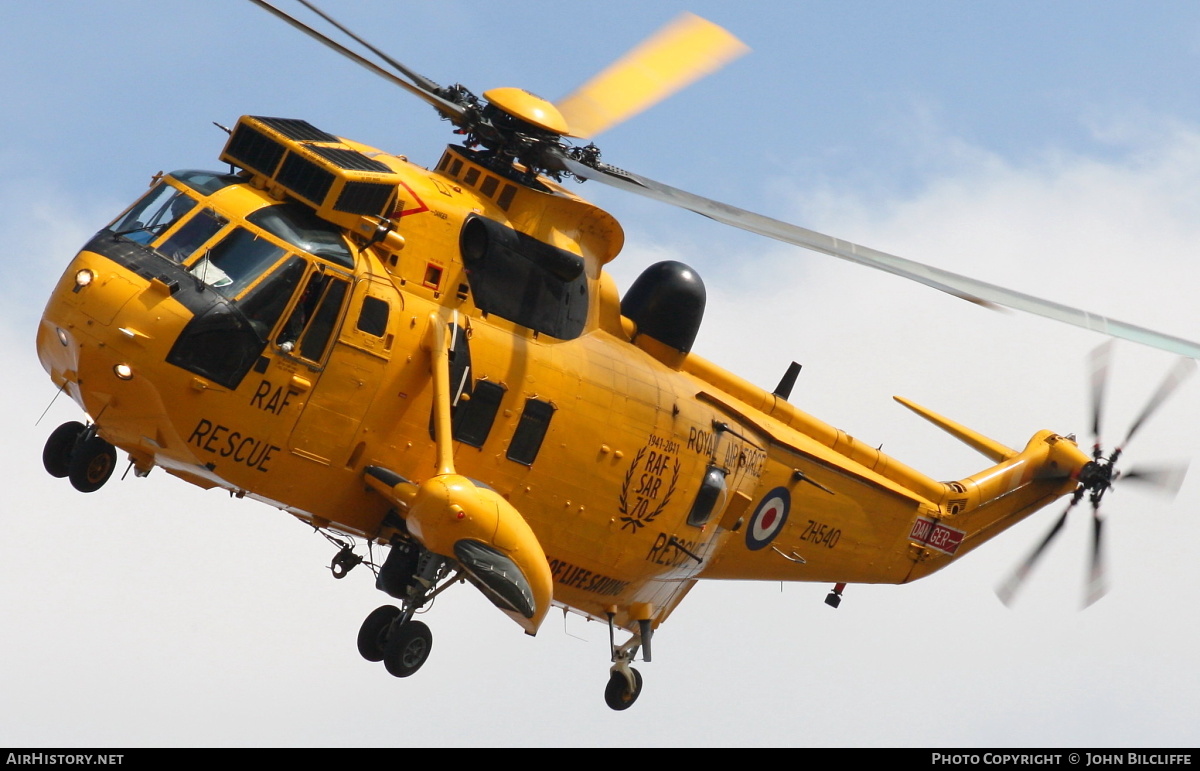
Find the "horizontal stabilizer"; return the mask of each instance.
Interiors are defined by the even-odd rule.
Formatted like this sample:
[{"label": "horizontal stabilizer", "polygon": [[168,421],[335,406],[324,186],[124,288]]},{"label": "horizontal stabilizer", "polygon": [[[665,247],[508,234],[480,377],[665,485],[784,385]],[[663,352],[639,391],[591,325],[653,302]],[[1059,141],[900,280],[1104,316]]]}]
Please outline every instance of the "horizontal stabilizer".
[{"label": "horizontal stabilizer", "polygon": [[1000,462],[1018,455],[1016,451],[956,422],[946,418],[902,397],[893,396],[896,401],[932,423],[995,462]]}]

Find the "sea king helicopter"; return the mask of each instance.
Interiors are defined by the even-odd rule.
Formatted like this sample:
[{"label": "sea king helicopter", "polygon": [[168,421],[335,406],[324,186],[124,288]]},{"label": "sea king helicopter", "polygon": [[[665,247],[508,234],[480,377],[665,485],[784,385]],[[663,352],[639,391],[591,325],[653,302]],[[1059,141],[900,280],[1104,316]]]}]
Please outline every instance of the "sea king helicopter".
[{"label": "sea king helicopter", "polygon": [[[1064,496],[1068,507],[1004,589],[1011,596],[1074,507],[1087,499],[1094,515],[1091,599],[1103,591],[1100,502],[1118,477],[1164,482],[1166,471],[1118,471],[1121,449],[1081,448],[1073,437],[1042,430],[1016,450],[910,401],[901,403],[988,458],[992,465],[959,481],[937,481],[799,410],[788,400],[799,369],[793,362],[770,392],[723,370],[692,351],[705,306],[705,285],[693,269],[674,261],[649,266],[622,296],[605,267],[623,248],[623,230],[612,216],[563,187],[568,179],[608,184],[752,232],[895,274],[980,304],[1009,307],[1173,351],[1191,365],[1199,345],[903,259],[701,197],[604,163],[590,138],[743,52],[733,35],[696,17],[682,18],[557,105],[515,87],[475,94],[461,85],[441,86],[381,52],[306,0],[301,3],[359,47],[359,53],[263,0],[252,2],[426,102],[461,136],[429,169],[293,118],[242,116],[230,130],[220,160],[229,171],[183,170],[156,176],[143,196],[81,248],[55,287],[37,331],[38,356],[50,376],[88,415],[54,429],[43,448],[44,467],[85,493],[102,488],[124,453],[138,478],[156,468],[203,488],[217,487],[273,505],[326,534],[337,550],[329,567],[338,579],[365,562],[378,588],[396,601],[371,612],[357,633],[358,652],[399,678],[414,674],[431,654],[432,633],[414,614],[451,586],[469,583],[532,636],[554,606],[608,625],[611,668],[604,699],[614,710],[630,707],[643,689],[635,658],[650,662],[654,633],[700,579],[821,582],[832,585],[825,602],[837,608],[849,583],[906,583],[929,575]],[[1190,370],[1173,369],[1133,425],[1128,440]],[[1093,433],[1098,436],[1105,370],[1102,347],[1093,384]]]}]

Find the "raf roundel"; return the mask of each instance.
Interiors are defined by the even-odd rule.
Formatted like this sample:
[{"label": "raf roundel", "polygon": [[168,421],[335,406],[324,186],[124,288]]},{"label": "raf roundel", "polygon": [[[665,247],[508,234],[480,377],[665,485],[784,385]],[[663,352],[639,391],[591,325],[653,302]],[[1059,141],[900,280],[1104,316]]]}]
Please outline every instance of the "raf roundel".
[{"label": "raf roundel", "polygon": [[746,547],[753,551],[762,549],[769,545],[781,530],[786,522],[790,508],[790,493],[784,487],[777,487],[768,493],[755,509],[746,532]]}]

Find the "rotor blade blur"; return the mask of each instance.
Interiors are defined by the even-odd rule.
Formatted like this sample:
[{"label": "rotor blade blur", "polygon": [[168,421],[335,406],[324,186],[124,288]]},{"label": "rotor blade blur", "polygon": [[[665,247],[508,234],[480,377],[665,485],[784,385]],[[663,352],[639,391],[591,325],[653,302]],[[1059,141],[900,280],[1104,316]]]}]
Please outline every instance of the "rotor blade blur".
[{"label": "rotor blade blur", "polygon": [[1196,362],[1188,357],[1179,360],[1165,378],[1159,387],[1130,428],[1122,447],[1128,443],[1135,433],[1158,408],[1196,368]]},{"label": "rotor blade blur", "polygon": [[749,48],[725,29],[690,13],[684,13],[555,105],[563,115],[571,129],[571,137],[593,137],[642,111],[747,52]]},{"label": "rotor blade blur", "polygon": [[1089,362],[1091,373],[1092,435],[1096,454],[1098,453],[1101,442],[1101,421],[1113,341],[1109,340],[1092,351],[1089,357]]},{"label": "rotor blade blur", "polygon": [[1105,580],[1105,569],[1103,553],[1103,522],[1098,510],[1093,508],[1093,529],[1092,550],[1089,574],[1084,603],[1084,608],[1088,607],[1103,597],[1107,592],[1107,586]]},{"label": "rotor blade blur", "polygon": [[1038,560],[1052,541],[1061,531],[1071,510],[1079,500],[1077,495],[1071,501],[1055,524],[1038,545],[1003,584],[996,589],[996,594],[1004,605],[1009,606]]},{"label": "rotor blade blur", "polygon": [[346,35],[370,51],[399,72],[410,79],[420,88],[429,93],[436,94],[442,89],[437,83],[413,71],[371,44],[340,23],[314,4],[306,0],[299,0],[300,3]]},{"label": "rotor blade blur", "polygon": [[1168,496],[1175,496],[1185,480],[1188,469],[1188,463],[1165,466],[1135,467],[1126,472],[1122,472],[1120,476],[1121,481],[1133,481],[1146,486],[1152,490]]},{"label": "rotor blade blur", "polygon": [[1193,358],[1200,358],[1200,344],[994,285],[836,238],[693,194],[600,162],[594,167],[560,155],[563,167],[579,178],[594,179],[614,187],[695,212],[728,225],[900,276],[986,307],[1003,306]]},{"label": "rotor blade blur", "polygon": [[444,116],[453,121],[461,119],[466,112],[459,106],[406,81],[333,40],[264,0],[249,0],[255,4],[347,58],[379,76],[419,97],[430,104]]}]

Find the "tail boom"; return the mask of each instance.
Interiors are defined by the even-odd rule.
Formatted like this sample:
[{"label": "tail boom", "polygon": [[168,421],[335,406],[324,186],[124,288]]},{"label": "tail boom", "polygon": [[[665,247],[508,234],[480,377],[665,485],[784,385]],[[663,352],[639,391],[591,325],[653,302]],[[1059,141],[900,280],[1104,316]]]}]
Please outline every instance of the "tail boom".
[{"label": "tail boom", "polygon": [[910,544],[914,558],[913,566],[905,582],[927,576],[983,544],[1052,502],[1075,491],[1081,471],[1092,460],[1071,439],[1046,430],[1034,436],[1023,450],[987,469],[959,481],[946,483],[946,494],[939,503],[939,517],[917,517],[910,535]]}]

